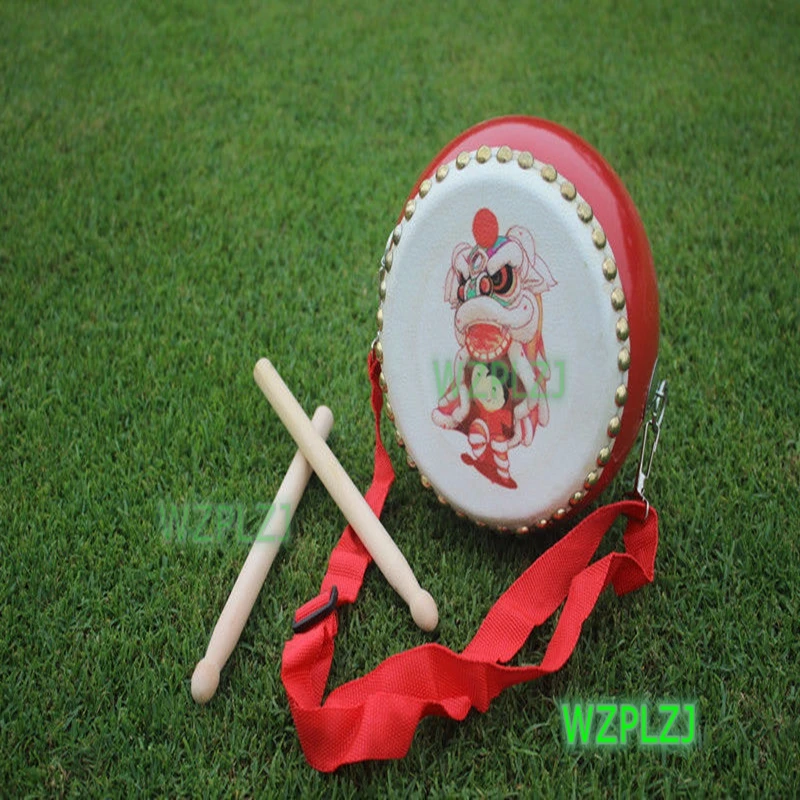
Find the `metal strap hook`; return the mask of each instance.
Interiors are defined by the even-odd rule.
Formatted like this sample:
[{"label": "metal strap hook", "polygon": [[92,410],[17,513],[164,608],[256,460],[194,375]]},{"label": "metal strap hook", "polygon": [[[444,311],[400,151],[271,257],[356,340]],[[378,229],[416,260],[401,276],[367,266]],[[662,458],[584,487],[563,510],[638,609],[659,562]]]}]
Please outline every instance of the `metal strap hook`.
[{"label": "metal strap hook", "polygon": [[658,444],[668,399],[667,386],[667,381],[663,380],[659,385],[654,397],[651,414],[644,426],[642,447],[640,455],[638,473],[634,491],[634,494],[646,503],[646,518],[649,513],[650,505],[644,494],[645,483],[651,471],[653,460]]}]

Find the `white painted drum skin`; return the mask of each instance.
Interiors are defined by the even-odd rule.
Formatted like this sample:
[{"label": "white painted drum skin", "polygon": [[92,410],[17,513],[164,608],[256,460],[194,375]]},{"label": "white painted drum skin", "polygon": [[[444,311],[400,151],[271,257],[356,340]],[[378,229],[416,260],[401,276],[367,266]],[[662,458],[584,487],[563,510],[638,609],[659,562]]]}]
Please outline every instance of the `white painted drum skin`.
[{"label": "white painted drum skin", "polygon": [[611,450],[624,407],[630,343],[618,340],[616,297],[622,291],[601,223],[582,201],[580,190],[536,161],[530,162],[506,148],[483,149],[437,170],[437,177],[423,183],[388,242],[382,275],[380,350],[390,412],[410,458],[440,499],[478,522],[504,529],[520,530],[564,516],[596,481]]}]

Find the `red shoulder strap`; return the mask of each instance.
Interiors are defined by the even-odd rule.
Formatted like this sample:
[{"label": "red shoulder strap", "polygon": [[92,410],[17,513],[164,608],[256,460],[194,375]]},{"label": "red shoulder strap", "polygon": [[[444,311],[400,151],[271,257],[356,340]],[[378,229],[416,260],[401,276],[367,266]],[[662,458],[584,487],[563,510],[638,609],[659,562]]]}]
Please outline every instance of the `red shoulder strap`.
[{"label": "red shoulder strap", "polygon": [[[589,616],[601,592],[611,583],[619,596],[652,581],[658,537],[657,512],[640,500],[629,500],[602,507],[587,517],[531,565],[498,600],[467,647],[459,654],[431,642],[392,656],[368,674],[334,690],[322,703],[333,656],[338,620],[335,611],[288,641],[283,652],[282,677],[303,750],[310,765],[326,773],[346,764],[365,760],[399,758],[408,752],[418,721],[431,714],[462,720],[473,707],[483,712],[504,688],[554,672],[568,660],[577,642],[584,620]],[[319,597],[302,606],[297,618],[306,618],[332,600],[338,607],[355,601],[371,558],[348,525],[331,556]],[[379,516],[395,476],[380,435],[380,415],[383,399],[378,383],[380,366],[371,354],[369,363],[376,436],[374,477],[365,499]],[[507,666],[532,632],[565,603],[552,638],[540,664],[517,667]],[[604,534],[621,514],[628,519],[624,537],[625,552],[614,552],[589,565]],[[335,585],[339,597],[331,594]]]}]

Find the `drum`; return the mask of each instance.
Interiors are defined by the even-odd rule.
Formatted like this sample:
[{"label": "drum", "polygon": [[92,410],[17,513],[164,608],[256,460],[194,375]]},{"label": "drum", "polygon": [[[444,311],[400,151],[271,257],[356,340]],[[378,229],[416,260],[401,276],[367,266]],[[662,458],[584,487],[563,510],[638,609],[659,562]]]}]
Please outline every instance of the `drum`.
[{"label": "drum", "polygon": [[425,169],[407,199],[381,259],[378,334],[373,346],[380,365],[386,410],[411,465],[440,501],[479,524],[524,533],[564,518],[597,497],[621,466],[641,427],[657,357],[659,325],[658,296],[653,261],[643,224],[626,189],[606,161],[579,136],[553,123],[526,117],[505,117],[480,124],[451,142]]}]

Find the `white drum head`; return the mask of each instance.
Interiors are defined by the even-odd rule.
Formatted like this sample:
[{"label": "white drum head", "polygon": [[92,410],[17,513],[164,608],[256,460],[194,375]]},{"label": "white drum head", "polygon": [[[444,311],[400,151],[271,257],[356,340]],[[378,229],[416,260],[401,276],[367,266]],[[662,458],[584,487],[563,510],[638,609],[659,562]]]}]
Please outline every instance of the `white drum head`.
[{"label": "white drum head", "polygon": [[523,532],[564,516],[598,480],[621,425],[630,357],[622,291],[612,253],[596,214],[580,197],[580,187],[524,152],[484,147],[440,167],[432,178],[423,182],[388,241],[382,265],[379,348],[389,413],[412,461],[440,499],[478,522]]}]

